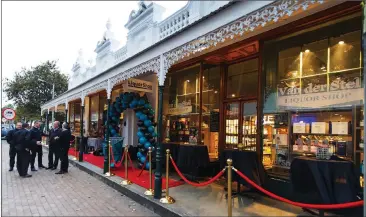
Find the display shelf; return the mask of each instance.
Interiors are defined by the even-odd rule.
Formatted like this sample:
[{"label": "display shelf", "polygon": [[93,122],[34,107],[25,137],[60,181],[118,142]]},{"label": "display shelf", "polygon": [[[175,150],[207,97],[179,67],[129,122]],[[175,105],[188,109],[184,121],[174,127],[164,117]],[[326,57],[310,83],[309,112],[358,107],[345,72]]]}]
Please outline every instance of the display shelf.
[{"label": "display shelf", "polygon": [[310,136],[353,136],[350,134],[324,134],[308,133],[293,133],[293,135],[297,135]]}]

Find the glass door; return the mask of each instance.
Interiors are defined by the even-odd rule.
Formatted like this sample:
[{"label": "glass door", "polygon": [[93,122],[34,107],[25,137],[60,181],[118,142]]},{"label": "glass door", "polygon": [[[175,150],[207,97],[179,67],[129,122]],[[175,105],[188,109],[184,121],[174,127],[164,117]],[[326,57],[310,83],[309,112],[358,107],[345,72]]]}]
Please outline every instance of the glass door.
[{"label": "glass door", "polygon": [[226,148],[237,148],[237,146],[239,142],[239,120],[240,114],[239,116],[240,108],[240,104],[239,102],[235,102],[233,103],[229,103],[225,104],[225,134]]},{"label": "glass door", "polygon": [[245,150],[256,151],[256,145],[257,125],[257,103],[256,101],[253,101],[249,102],[242,102],[242,139],[243,149]]}]

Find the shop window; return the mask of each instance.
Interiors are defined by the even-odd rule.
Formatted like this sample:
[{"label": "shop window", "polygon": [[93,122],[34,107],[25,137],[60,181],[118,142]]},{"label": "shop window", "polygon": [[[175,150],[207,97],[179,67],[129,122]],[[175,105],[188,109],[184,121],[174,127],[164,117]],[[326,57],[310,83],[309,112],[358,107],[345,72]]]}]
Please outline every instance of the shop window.
[{"label": "shop window", "polygon": [[[266,169],[276,173],[288,175],[292,160],[296,157],[302,156],[313,157],[321,157],[319,151],[324,149],[325,153],[352,160],[362,158],[353,150],[361,150],[363,146],[363,124],[361,120],[363,113],[361,104],[363,99],[361,51],[361,31],[352,31],[348,33],[338,34],[335,38],[328,34],[333,31],[318,30],[322,32],[320,41],[315,32],[306,36],[302,35],[270,43],[264,47],[264,66],[266,80],[264,90],[262,145],[263,145],[263,163]],[[327,33],[329,37],[324,37]]]},{"label": "shop window", "polygon": [[97,137],[98,135],[98,127],[99,109],[99,95],[95,95],[90,97],[90,120],[89,135],[92,137]]},{"label": "shop window", "polygon": [[181,143],[199,143],[199,134],[200,94],[199,76],[200,68],[199,64],[168,75],[165,84],[163,105],[164,109],[165,141]]},{"label": "shop window", "polygon": [[218,158],[219,131],[220,105],[220,99],[219,95],[220,91],[220,66],[208,67],[203,71],[202,82],[202,115],[201,136],[202,144],[207,145],[208,147],[209,154],[211,158]]},{"label": "shop window", "polygon": [[234,98],[239,97],[250,98],[254,98],[257,96],[258,78],[258,59],[254,59],[252,60],[246,61],[235,64],[233,64],[228,67],[227,78],[227,98]]},{"label": "shop window", "polygon": [[81,103],[79,102],[71,102],[69,105],[69,116],[70,128],[73,135],[80,135],[80,125]]}]

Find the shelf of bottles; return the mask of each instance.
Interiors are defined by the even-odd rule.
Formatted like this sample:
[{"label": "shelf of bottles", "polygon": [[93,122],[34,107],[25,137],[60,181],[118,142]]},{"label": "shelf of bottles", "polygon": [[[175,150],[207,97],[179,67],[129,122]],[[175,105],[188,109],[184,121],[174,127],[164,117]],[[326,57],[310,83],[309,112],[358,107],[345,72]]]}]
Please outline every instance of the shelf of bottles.
[{"label": "shelf of bottles", "polygon": [[190,144],[197,144],[198,124],[199,124],[198,120],[198,116],[197,118],[190,116],[192,117],[182,117],[172,116],[169,121],[168,119],[167,127],[169,127],[169,141],[172,142],[176,142]]},{"label": "shelf of bottles", "polygon": [[256,140],[257,120],[257,116],[253,115],[248,115],[250,116],[243,116],[243,135],[242,139],[244,147],[242,148],[245,150],[255,151],[256,149]]},{"label": "shelf of bottles", "polygon": [[226,144],[232,147],[233,148],[237,147],[238,142],[239,124],[239,110],[240,104],[238,103],[231,103],[226,105],[225,116],[226,123],[225,128],[226,137],[225,138]]}]

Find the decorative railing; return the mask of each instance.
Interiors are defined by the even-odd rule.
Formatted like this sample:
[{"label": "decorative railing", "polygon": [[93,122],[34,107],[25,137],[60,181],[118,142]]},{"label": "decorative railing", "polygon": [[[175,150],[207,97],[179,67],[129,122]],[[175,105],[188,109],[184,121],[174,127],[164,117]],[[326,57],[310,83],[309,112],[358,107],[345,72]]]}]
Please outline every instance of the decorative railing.
[{"label": "decorative railing", "polygon": [[125,59],[127,58],[127,46],[124,46],[118,50],[114,53],[115,63],[116,64],[121,62]]},{"label": "decorative railing", "polygon": [[190,15],[189,11],[189,7],[185,6],[185,7],[175,13],[160,23],[159,24],[159,39],[161,40],[171,35],[185,27],[189,25],[190,21],[189,17]]}]

